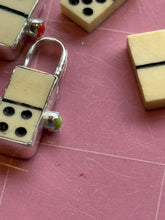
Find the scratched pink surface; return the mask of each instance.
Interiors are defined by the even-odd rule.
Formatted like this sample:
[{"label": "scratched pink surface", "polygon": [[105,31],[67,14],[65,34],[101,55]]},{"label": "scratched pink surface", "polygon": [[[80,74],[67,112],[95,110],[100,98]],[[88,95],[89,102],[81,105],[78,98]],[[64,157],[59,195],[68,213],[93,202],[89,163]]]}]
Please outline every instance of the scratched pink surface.
[{"label": "scratched pink surface", "polygon": [[[133,33],[163,29],[165,24],[165,0],[129,0],[117,11],[99,27],[93,32],[89,34],[60,13],[59,0],[48,0],[42,16],[46,24],[46,36],[56,37],[64,43],[68,49],[69,57],[67,70],[61,86],[60,96],[54,110],[59,111],[63,118],[63,124],[61,130],[57,133],[51,134],[45,131],[38,152],[32,159],[24,161],[0,155],[0,220],[97,220],[165,220],[165,214],[165,109],[146,112],[143,107],[126,48],[126,35]],[[2,95],[15,65],[24,63],[23,62],[28,43],[18,58],[13,62],[0,62],[0,95]],[[54,68],[54,64],[50,65],[47,61],[37,59],[35,65],[46,69],[51,72]]]}]

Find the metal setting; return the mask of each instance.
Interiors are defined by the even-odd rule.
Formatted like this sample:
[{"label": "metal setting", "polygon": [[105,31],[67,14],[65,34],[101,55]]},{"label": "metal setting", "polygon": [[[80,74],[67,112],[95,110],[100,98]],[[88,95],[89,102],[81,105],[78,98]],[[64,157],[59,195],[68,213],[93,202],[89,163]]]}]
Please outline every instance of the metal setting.
[{"label": "metal setting", "polygon": [[[44,22],[40,19],[36,19],[30,18],[32,19],[29,19],[24,31],[24,33],[31,36],[35,38],[39,38],[44,33],[45,29]],[[39,33],[41,27],[43,27],[41,31],[43,32]]]},{"label": "metal setting", "polygon": [[[54,38],[43,38],[39,40],[32,46],[27,54],[25,61],[24,66],[17,66],[14,70],[12,76],[3,96],[0,102],[0,153],[8,155],[19,158],[27,159],[32,157],[37,150],[39,144],[43,129],[47,129],[52,131],[56,130],[60,127],[61,123],[61,118],[58,112],[52,111],[56,99],[59,83],[60,80],[66,67],[67,59],[67,52],[65,46],[58,40]],[[33,69],[28,67],[30,61],[32,57],[35,53],[37,49],[41,46],[48,45],[46,44],[51,44],[51,49],[53,45],[54,46],[60,46],[61,50],[61,57],[54,74],[50,74],[45,72]],[[21,76],[23,80],[19,83],[17,89],[12,86],[20,82]],[[40,90],[43,95],[41,98],[42,94],[38,94]],[[37,88],[33,85],[38,85]],[[45,92],[41,90],[43,88]],[[40,100],[38,101],[38,96]],[[34,87],[31,87],[32,84]]]},{"label": "metal setting", "polygon": [[[36,38],[40,37],[42,33],[38,33],[38,31],[40,31],[40,27],[44,26],[44,24],[42,20],[38,19],[44,7],[44,3],[42,2],[45,0],[24,0],[17,2],[19,1],[13,0],[6,0],[6,3],[2,0],[0,0],[0,17],[2,17],[2,19],[0,19],[0,27],[1,31],[0,40],[0,59],[8,60],[12,60],[16,58],[18,55],[20,51],[26,40],[26,36],[31,36],[35,38]],[[44,27],[41,31],[42,32],[44,32]]]}]

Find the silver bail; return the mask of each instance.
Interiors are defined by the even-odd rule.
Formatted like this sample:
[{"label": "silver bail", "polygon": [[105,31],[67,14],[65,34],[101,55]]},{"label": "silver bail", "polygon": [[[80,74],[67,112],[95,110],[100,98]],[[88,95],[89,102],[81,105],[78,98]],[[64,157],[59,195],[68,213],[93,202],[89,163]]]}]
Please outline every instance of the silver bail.
[{"label": "silver bail", "polygon": [[61,54],[60,60],[58,64],[54,73],[54,76],[57,76],[59,80],[63,74],[64,70],[65,71],[67,63],[67,51],[65,47],[62,42],[55,38],[45,37],[43,38],[42,38],[35,42],[29,50],[27,54],[25,59],[24,66],[27,67],[29,63],[31,58],[34,54],[40,45],[40,44],[44,43],[47,44],[45,43],[50,43],[50,42],[54,43],[55,46],[56,44],[60,46],[62,51]]}]

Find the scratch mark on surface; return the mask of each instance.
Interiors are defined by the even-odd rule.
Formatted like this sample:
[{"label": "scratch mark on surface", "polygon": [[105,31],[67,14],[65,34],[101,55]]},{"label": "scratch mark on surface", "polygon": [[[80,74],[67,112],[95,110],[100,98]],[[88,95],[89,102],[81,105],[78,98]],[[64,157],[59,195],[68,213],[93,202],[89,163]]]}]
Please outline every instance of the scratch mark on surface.
[{"label": "scratch mark on surface", "polygon": [[[58,167],[56,166],[53,167],[52,165],[50,168],[50,164],[49,161],[45,159],[45,157],[40,154],[41,155],[38,154],[40,157],[47,165],[46,167],[50,169],[49,170],[53,169],[51,170],[55,170],[62,176],[66,178],[64,179],[70,183],[71,181],[71,179],[67,177],[66,176],[60,169],[58,165]],[[53,178],[53,175],[52,176]]]},{"label": "scratch mark on surface", "polygon": [[[3,197],[4,199],[4,195],[7,183],[10,169],[9,165],[7,171],[6,175],[2,189],[0,197],[0,206],[1,208]],[[9,164],[11,164],[12,160],[12,159],[11,157]]]},{"label": "scratch mark on surface", "polygon": [[135,213],[139,212],[137,211],[141,209],[142,204],[141,203],[137,204],[132,210],[132,214],[131,212],[127,219],[134,219],[134,217]]},{"label": "scratch mark on surface", "polygon": [[98,29],[112,32],[126,34],[133,34],[133,32],[130,32],[122,30],[112,29],[108,28],[98,27]]},{"label": "scratch mark on surface", "polygon": [[141,4],[139,1],[137,1],[137,5],[139,9],[140,14],[144,13],[143,12]]},{"label": "scratch mark on surface", "polygon": [[[117,33],[128,34],[133,34],[133,32],[132,32],[121,30],[114,29],[102,27],[97,27],[97,29],[104,30],[104,31],[108,31]],[[71,24],[75,25],[75,23],[71,21],[63,21],[55,19],[47,19],[47,18],[44,20],[51,22],[61,23],[66,24]]]},{"label": "scratch mark on surface", "polygon": [[52,19],[48,18],[47,21],[59,23],[68,24],[74,24],[74,22],[70,21],[61,21],[63,20]]},{"label": "scratch mark on surface", "polygon": [[59,190],[63,195],[64,193],[65,199],[67,195],[67,197],[72,199],[73,202],[74,200],[77,204],[79,201],[79,197],[76,197],[70,193],[66,192],[67,191],[59,187],[55,188],[58,190]]},{"label": "scratch mark on surface", "polygon": [[1,165],[14,169],[25,172],[30,172],[28,170],[18,167],[8,164],[1,162],[0,161],[0,165]]},{"label": "scratch mark on surface", "polygon": [[78,209],[79,213],[81,213],[83,215],[96,219],[95,216],[87,212],[83,211],[79,209],[79,211]]},{"label": "scratch mark on surface", "polygon": [[45,24],[46,26],[50,13],[50,11],[52,7],[52,0],[50,0],[49,3],[49,7],[47,11],[47,17],[45,18],[46,22],[46,24]]},{"label": "scratch mark on surface", "polygon": [[159,213],[161,200],[164,186],[165,178],[165,167],[164,170],[161,184],[159,196],[157,207],[157,209],[156,213],[155,220],[158,220]]},{"label": "scratch mark on surface", "polygon": [[[65,202],[65,205],[62,204],[64,203],[60,203],[56,205],[57,208],[60,207],[63,209],[64,209],[74,215],[75,213],[77,217],[77,213],[79,216],[79,220],[81,217],[82,216],[86,216],[91,218],[89,219],[93,218],[92,219],[96,220],[96,217],[88,212],[81,209],[80,209],[78,204],[76,202],[76,207],[77,205],[76,209],[75,206],[73,206],[69,203],[66,204]],[[96,209],[94,210],[92,206],[91,209],[92,211],[93,209],[95,214],[97,210]],[[50,203],[49,206],[54,208],[54,205],[53,207]]]},{"label": "scratch mark on surface", "polygon": [[116,158],[121,159],[133,161],[143,163],[152,164],[160,166],[163,166],[164,168],[165,164],[165,163],[158,162],[146,160],[135,158],[133,158],[125,156],[121,156],[113,154],[106,153],[102,152],[92,151],[84,149],[74,148],[75,147],[70,147],[59,145],[53,145],[49,143],[44,142],[41,144],[46,145],[52,147],[60,148],[61,149],[72,150],[85,153],[95,154],[100,156],[104,156]]},{"label": "scratch mark on surface", "polygon": [[97,161],[94,162],[103,170],[114,175],[121,177],[127,178],[131,178],[131,179],[133,178],[127,175],[116,172],[106,168],[99,162]]},{"label": "scratch mark on surface", "polygon": [[[131,178],[131,179],[133,178],[127,175],[122,174],[114,171],[109,170],[109,172],[115,175],[126,178]],[[105,169],[105,168],[104,167],[104,169]],[[108,170],[107,169],[107,171],[108,171]]]},{"label": "scratch mark on surface", "polygon": [[80,170],[81,171],[82,170],[82,166],[78,164],[72,160],[71,159],[66,153],[65,155],[67,158],[68,159],[67,166],[73,167],[74,165],[75,168]]}]

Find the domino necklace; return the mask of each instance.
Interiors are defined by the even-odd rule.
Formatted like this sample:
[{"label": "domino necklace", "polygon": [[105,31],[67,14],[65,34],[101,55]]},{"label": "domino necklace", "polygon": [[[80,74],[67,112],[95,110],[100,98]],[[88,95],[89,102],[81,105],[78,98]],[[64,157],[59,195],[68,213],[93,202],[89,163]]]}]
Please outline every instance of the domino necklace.
[{"label": "domino necklace", "polygon": [[[61,124],[61,118],[58,112],[52,111],[55,101],[56,96],[58,91],[59,82],[61,78],[66,67],[67,57],[67,51],[64,45],[58,39],[45,37],[39,40],[32,46],[27,54],[24,65],[22,66],[16,66],[14,70],[8,85],[3,96],[0,101],[0,140],[1,144],[0,149],[0,153],[23,159],[32,157],[36,153],[42,133],[44,128],[49,129],[58,129]],[[56,68],[54,75],[45,72],[30,68],[28,66],[32,56],[35,52],[41,45],[44,46],[60,46],[61,50],[61,57],[59,62]]]}]

